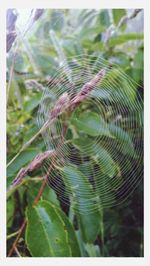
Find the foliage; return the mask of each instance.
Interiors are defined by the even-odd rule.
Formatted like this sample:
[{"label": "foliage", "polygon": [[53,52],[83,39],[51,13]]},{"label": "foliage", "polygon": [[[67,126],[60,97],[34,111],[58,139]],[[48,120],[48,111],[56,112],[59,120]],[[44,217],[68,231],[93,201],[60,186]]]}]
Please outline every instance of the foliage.
[{"label": "foliage", "polygon": [[[45,257],[86,257],[115,256],[120,257],[124,256],[131,257],[143,256],[143,185],[141,181],[134,192],[125,203],[115,206],[105,206],[108,197],[107,192],[113,188],[112,178],[116,175],[118,187],[121,187],[122,181],[135,169],[138,180],[141,177],[143,166],[140,160],[140,169],[135,167],[136,161],[132,158],[137,144],[142,155],[142,147],[143,139],[139,132],[130,132],[130,128],[123,129],[123,121],[116,125],[112,122],[115,117],[108,117],[107,121],[97,115],[96,108],[85,102],[68,118],[69,124],[66,138],[71,142],[72,147],[77,154],[81,152],[93,161],[95,169],[100,168],[100,174],[101,184],[96,191],[97,195],[104,195],[97,201],[92,201],[93,188],[89,179],[94,176],[92,167],[87,166],[87,158],[82,165],[70,164],[53,171],[56,178],[61,177],[61,186],[66,187],[65,199],[70,203],[67,205],[62,199],[62,195],[51,185],[46,187],[39,202],[34,206],[34,202],[43,180],[41,167],[24,177],[22,182],[11,190],[10,186],[20,169],[30,164],[36,155],[47,150],[41,134],[24,150],[20,149],[38,132],[37,119],[37,113],[43,90],[47,87],[47,83],[53,78],[62,61],[66,62],[65,75],[69,78],[69,65],[67,60],[68,56],[89,55],[95,56],[95,65],[97,58],[101,57],[107,60],[111,64],[116,64],[129,76],[134,79],[136,86],[134,95],[124,90],[125,86],[122,80],[119,90],[114,86],[113,91],[99,90],[94,90],[91,95],[109,103],[111,109],[116,104],[129,107],[130,103],[134,105],[139,94],[138,102],[142,105],[143,89],[143,33],[127,32],[127,26],[135,20],[140,14],[130,19],[126,19],[126,23],[119,25],[121,19],[127,16],[127,10],[123,9],[113,10],[84,10],[45,10],[31,25],[23,38],[18,30],[16,40],[9,52],[7,58],[8,74],[7,72],[8,98],[7,121],[7,158],[8,162],[7,173],[8,196],[7,207],[7,225],[8,253],[13,243],[24,218],[26,219],[27,225],[17,244],[17,248],[12,252],[12,256],[21,256],[26,257],[30,256]],[[109,147],[109,141],[120,144],[121,150],[112,151]],[[93,145],[95,138],[102,138],[98,151]],[[109,194],[108,202],[114,202],[116,197],[115,190]],[[121,165],[124,160],[128,161],[126,173],[122,172]],[[82,190],[76,190],[77,182],[87,193],[81,195]],[[89,154],[85,147],[88,142],[91,148]],[[11,70],[14,54],[15,58],[12,76]],[[142,112],[138,121],[140,128],[142,121]],[[52,92],[51,98],[55,99],[57,95]],[[75,206],[73,197],[77,197]],[[85,198],[88,203],[84,207]],[[110,100],[116,98],[116,103]],[[87,108],[87,112],[82,111]],[[95,208],[95,212],[90,211]]]}]

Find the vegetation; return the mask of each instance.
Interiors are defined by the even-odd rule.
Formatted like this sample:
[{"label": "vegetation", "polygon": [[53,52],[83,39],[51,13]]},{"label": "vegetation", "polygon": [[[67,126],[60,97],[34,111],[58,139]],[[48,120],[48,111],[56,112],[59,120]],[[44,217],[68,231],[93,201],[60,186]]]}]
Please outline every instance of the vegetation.
[{"label": "vegetation", "polygon": [[135,25],[142,22],[142,10],[132,10],[128,11],[124,9],[104,10],[38,10],[33,10],[24,30],[20,30],[17,23],[19,16],[15,10],[7,10],[7,162],[7,242],[8,256],[37,257],[143,257],[143,121],[143,33],[135,31]]}]

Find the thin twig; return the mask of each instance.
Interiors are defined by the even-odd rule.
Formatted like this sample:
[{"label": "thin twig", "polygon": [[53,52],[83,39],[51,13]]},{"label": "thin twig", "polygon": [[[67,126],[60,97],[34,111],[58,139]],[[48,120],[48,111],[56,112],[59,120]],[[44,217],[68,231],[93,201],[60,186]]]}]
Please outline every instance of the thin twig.
[{"label": "thin twig", "polygon": [[42,184],[35,199],[33,203],[33,206],[36,205],[41,197],[41,195],[42,195],[47,183],[47,180],[49,175],[46,175],[43,182],[42,183]]},{"label": "thin twig", "polygon": [[9,249],[8,257],[10,257],[13,253],[19,240],[22,233],[25,227],[27,222],[25,218],[19,230],[19,232],[14,242],[13,243],[13,244],[10,250]]},{"label": "thin twig", "polygon": [[18,249],[17,248],[16,246],[14,249],[16,253],[18,256],[18,257],[22,257]]},{"label": "thin twig", "polygon": [[17,231],[11,234],[7,235],[7,240],[8,240],[12,238],[17,235],[18,235],[19,231],[18,229]]}]

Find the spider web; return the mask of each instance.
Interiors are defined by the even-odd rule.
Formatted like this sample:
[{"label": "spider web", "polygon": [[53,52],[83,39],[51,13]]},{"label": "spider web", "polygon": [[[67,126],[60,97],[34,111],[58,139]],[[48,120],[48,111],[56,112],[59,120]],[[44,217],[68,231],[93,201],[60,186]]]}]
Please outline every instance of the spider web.
[{"label": "spider web", "polygon": [[[143,108],[141,98],[137,91],[137,84],[116,65],[112,64],[100,57],[98,57],[81,54],[81,55],[70,57],[63,61],[43,93],[38,112],[38,125],[40,129],[49,119],[49,124],[46,129],[42,134],[47,150],[53,149],[57,151],[54,159],[48,159],[43,166],[46,173],[51,166],[51,171],[49,177],[49,183],[60,196],[62,201],[66,204],[70,205],[71,199],[71,207],[80,212],[93,212],[101,206],[104,208],[113,206],[121,203],[126,199],[139,183],[142,177],[141,166],[143,157],[142,152],[142,144],[139,140],[142,136],[143,132],[142,125],[142,114]],[[82,87],[87,83],[91,81],[96,74],[104,68],[106,73],[103,79],[88,95],[73,112],[69,112],[68,106],[81,91]],[[63,111],[55,119],[50,121],[49,117],[51,112],[55,107],[59,98],[66,93],[69,95],[69,99]],[[90,125],[88,121],[93,118],[95,123]],[[68,127],[64,135],[64,125]]]}]

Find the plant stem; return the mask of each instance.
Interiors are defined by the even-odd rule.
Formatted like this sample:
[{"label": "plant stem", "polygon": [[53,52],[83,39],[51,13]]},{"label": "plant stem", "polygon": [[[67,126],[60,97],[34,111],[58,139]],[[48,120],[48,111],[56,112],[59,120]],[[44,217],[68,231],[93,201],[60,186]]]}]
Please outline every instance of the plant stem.
[{"label": "plant stem", "polygon": [[48,175],[46,175],[39,190],[37,195],[33,203],[33,206],[37,204],[44,190],[47,183]]},{"label": "plant stem", "polygon": [[18,234],[19,232],[19,230],[15,232],[11,234],[10,233],[7,237],[7,241],[8,240],[12,238]]},{"label": "plant stem", "polygon": [[16,246],[14,249],[16,253],[18,256],[18,257],[22,257],[18,249],[17,248]]},{"label": "plant stem", "polygon": [[13,243],[13,244],[10,250],[9,249],[8,257],[12,257],[11,256],[13,253],[20,238],[21,234],[22,234],[24,229],[26,225],[26,221],[27,222],[25,218],[24,220],[19,230],[18,229],[18,234],[14,242]]}]

